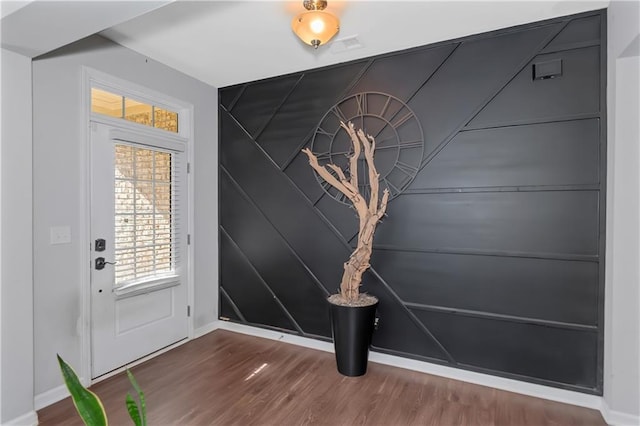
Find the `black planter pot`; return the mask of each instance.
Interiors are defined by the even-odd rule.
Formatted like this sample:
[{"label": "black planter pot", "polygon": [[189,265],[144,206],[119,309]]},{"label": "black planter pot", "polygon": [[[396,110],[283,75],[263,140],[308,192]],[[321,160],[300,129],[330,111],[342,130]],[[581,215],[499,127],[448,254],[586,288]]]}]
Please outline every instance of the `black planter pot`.
[{"label": "black planter pot", "polygon": [[331,313],[333,338],[338,372],[343,375],[352,377],[365,375],[367,368],[369,348],[374,328],[376,309],[379,303],[367,306],[341,306],[329,302]]}]

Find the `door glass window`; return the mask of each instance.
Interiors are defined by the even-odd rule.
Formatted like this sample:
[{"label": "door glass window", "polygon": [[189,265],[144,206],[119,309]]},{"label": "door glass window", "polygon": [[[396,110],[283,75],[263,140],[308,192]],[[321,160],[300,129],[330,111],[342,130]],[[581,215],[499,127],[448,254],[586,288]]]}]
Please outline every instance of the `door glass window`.
[{"label": "door glass window", "polygon": [[92,112],[118,118],[122,118],[123,114],[123,96],[114,94],[107,91],[96,88],[91,88],[91,100]]},{"label": "door glass window", "polygon": [[119,287],[136,282],[149,280],[175,274],[175,226],[176,212],[174,208],[176,195],[174,190],[173,153],[155,149],[144,148],[123,144],[115,144],[115,286]]},{"label": "door glass window", "polygon": [[91,111],[98,114],[118,118],[170,132],[174,133],[178,133],[178,113],[162,107],[110,92],[96,87],[91,87]]},{"label": "door glass window", "polygon": [[124,119],[130,121],[149,126],[153,126],[152,115],[152,111],[153,107],[151,105],[128,98],[125,98],[124,105]]}]

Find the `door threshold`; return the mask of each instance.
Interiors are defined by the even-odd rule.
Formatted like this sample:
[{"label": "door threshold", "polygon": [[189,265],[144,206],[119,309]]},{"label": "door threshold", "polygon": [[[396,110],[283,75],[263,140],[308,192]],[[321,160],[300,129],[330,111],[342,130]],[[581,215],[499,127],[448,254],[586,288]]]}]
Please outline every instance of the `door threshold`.
[{"label": "door threshold", "polygon": [[189,337],[185,337],[185,338],[145,356],[116,369],[92,379],[91,380],[91,385],[92,385],[119,374],[131,368],[141,364],[156,357],[180,346],[186,343],[191,340]]}]

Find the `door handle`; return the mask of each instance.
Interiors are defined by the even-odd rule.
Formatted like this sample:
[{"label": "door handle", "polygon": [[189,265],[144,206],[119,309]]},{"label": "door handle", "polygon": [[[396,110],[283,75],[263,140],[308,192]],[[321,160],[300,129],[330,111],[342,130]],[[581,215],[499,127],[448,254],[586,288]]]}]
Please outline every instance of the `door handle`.
[{"label": "door handle", "polygon": [[114,265],[118,262],[110,262],[106,261],[104,257],[99,257],[95,259],[95,269],[97,270],[103,270],[106,264]]}]

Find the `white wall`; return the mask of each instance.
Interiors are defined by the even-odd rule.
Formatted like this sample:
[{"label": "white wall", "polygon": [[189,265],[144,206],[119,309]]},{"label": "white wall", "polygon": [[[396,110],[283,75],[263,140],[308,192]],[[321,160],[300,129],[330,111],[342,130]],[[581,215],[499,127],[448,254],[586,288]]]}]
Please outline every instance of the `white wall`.
[{"label": "white wall", "polygon": [[608,153],[607,231],[605,321],[604,400],[612,422],[622,424],[640,424],[640,294],[639,290],[640,272],[640,175],[639,122],[640,112],[638,98],[640,93],[638,43],[640,12],[640,2],[611,1],[608,11]]},{"label": "white wall", "polygon": [[1,203],[2,207],[1,226],[2,247],[1,264],[2,307],[1,312],[1,399],[2,424],[20,418],[28,423],[33,415],[33,307],[32,246],[32,176],[31,59],[3,49],[1,53],[2,87],[1,176]]},{"label": "white wall", "polygon": [[[195,162],[192,168],[195,184],[195,222],[193,234],[195,278],[195,328],[205,326],[217,319],[217,89],[194,79],[98,36],[93,36],[33,60],[33,92],[34,286],[35,330],[35,394],[39,395],[60,386],[62,382],[54,356],[58,351],[71,365],[80,367],[82,347],[79,334],[81,301],[81,288],[89,285],[83,271],[81,260],[86,258],[90,241],[80,241],[79,235],[86,221],[86,202],[82,183],[86,170],[82,147],[83,135],[81,87],[83,65],[195,105]],[[49,227],[67,225],[71,227],[71,244],[49,245]]]},{"label": "white wall", "polygon": [[[2,407],[3,403],[2,392],[2,334],[1,330],[2,318],[2,225],[1,227],[2,219],[2,192],[1,188],[2,180],[2,160],[1,162],[2,154],[1,143],[4,138],[0,137],[0,424],[2,421]],[[2,99],[2,84],[0,84],[0,99]],[[1,117],[2,107],[0,101],[0,115]],[[2,72],[0,69],[0,79],[1,81]],[[0,65],[2,61],[0,56]],[[0,122],[0,130],[1,128],[1,120]]]}]

